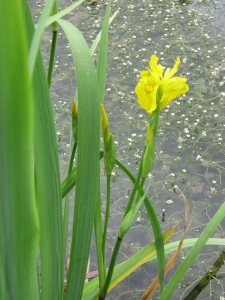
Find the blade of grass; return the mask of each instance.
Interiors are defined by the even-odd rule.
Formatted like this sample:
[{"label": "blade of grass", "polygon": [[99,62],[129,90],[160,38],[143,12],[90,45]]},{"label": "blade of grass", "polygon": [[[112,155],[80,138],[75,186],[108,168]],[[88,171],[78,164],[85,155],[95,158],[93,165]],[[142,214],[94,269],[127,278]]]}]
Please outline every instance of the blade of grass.
[{"label": "blade of grass", "polygon": [[[69,194],[67,194],[65,198],[63,214],[63,226],[62,230],[63,246],[63,257],[65,257],[67,245],[68,228],[69,222]],[[78,143],[74,143],[73,148],[71,154],[68,170],[68,174],[71,173],[73,166],[74,157],[76,152],[77,144]]]},{"label": "blade of grass", "polygon": [[107,175],[106,192],[106,203],[105,216],[103,228],[102,245],[102,254],[105,267],[106,269],[106,239],[108,228],[108,222],[110,213],[110,209],[111,191],[111,175]]},{"label": "blade of grass", "polygon": [[[51,299],[61,299],[63,294],[64,257],[62,255],[62,206],[60,184],[60,178],[58,152],[52,107],[47,81],[42,58],[38,50],[37,60],[32,81],[34,94],[34,158],[37,204],[40,222],[40,248],[41,270],[41,298],[46,300]],[[24,18],[26,25],[28,39],[28,43],[31,43],[34,32],[34,26],[27,1],[23,1],[24,5]]]},{"label": "blade of grass", "polygon": [[94,224],[95,232],[96,248],[98,265],[99,283],[100,290],[102,288],[103,288],[105,282],[106,276],[106,268],[102,246],[103,233],[102,232],[102,222],[101,203],[100,192],[99,190],[99,195],[96,207],[95,219]]},{"label": "blade of grass", "polygon": [[160,296],[159,299],[162,300],[170,299],[174,291],[183,277],[184,276],[195,259],[207,242],[209,238],[215,230],[225,216],[225,201],[213,217],[200,236],[197,240],[195,244],[189,252],[186,257],[180,265]]},{"label": "blade of grass", "polygon": [[102,27],[101,40],[100,38],[98,57],[97,70],[96,72],[98,84],[99,94],[100,103],[104,102],[105,85],[106,75],[107,58],[108,48],[108,37],[109,21],[111,2],[111,0],[109,0],[108,3],[106,10],[104,19]]},{"label": "blade of grass", "polygon": [[79,112],[78,127],[78,145],[77,168],[77,177],[73,228],[71,248],[70,263],[68,278],[68,282],[65,300],[81,299],[85,277],[89,254],[92,231],[97,198],[98,196],[98,182],[100,174],[99,161],[100,133],[100,106],[98,92],[98,88],[94,66],[88,46],[79,30],[70,23],[61,19],[58,22],[66,34],[70,44],[73,55],[76,73],[78,96],[78,108]]},{"label": "blade of grass", "polygon": [[[95,39],[90,49],[91,55],[93,55],[99,43],[101,36],[102,31],[101,30]],[[114,19],[118,13],[119,11],[118,9],[109,20],[109,24],[111,24],[111,23]]]},{"label": "blade of grass", "polygon": [[33,162],[33,104],[32,89],[29,78],[28,60],[27,62],[28,52],[21,1],[0,1],[0,34],[1,38],[0,55],[0,129],[0,138],[1,142],[0,153],[1,166],[0,171],[0,266],[0,299],[10,300],[13,299],[39,299],[39,292],[37,274],[38,226],[38,220],[35,200]]},{"label": "blade of grass", "polygon": [[[98,86],[99,98],[100,103],[104,102],[105,83],[106,77],[107,56],[108,48],[108,38],[109,18],[110,14],[111,0],[109,0],[106,10],[104,19],[102,27],[102,32],[100,41],[99,45],[98,60],[96,74]],[[99,283],[100,289],[103,289],[106,277],[106,266],[105,255],[104,238],[102,230],[101,217],[102,212],[101,211],[101,206],[100,189],[98,193],[97,203],[95,215],[95,235],[97,254],[98,265],[99,275]],[[100,186],[100,183],[97,184]]]},{"label": "blade of grass", "polygon": [[[165,246],[165,254],[168,254],[173,252],[176,251],[177,248],[179,244],[179,241],[175,241],[177,242],[170,243],[166,245]],[[206,245],[212,245],[225,246],[225,239],[211,238],[207,241]],[[181,249],[183,249],[194,246],[195,243],[197,242],[198,238],[194,238],[192,239],[185,239],[182,245]],[[154,259],[155,257],[151,258]]]}]

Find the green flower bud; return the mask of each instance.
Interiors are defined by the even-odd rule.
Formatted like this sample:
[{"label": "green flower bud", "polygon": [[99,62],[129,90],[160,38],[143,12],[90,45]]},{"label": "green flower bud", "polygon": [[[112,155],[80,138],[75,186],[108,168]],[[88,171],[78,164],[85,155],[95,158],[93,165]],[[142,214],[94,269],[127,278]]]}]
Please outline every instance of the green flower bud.
[{"label": "green flower bud", "polygon": [[152,130],[149,123],[148,124],[146,137],[145,146],[146,147],[150,141],[152,134]]},{"label": "green flower bud", "polygon": [[110,132],[110,138],[106,145],[105,143],[104,150],[104,163],[105,167],[106,175],[111,175],[111,173],[113,169],[115,162],[116,152],[114,140],[113,136]]},{"label": "green flower bud", "polygon": [[146,177],[150,171],[154,160],[155,152],[155,147],[154,136],[151,129],[150,125],[148,123],[145,146],[146,146],[144,155],[143,160],[142,177]]},{"label": "green flower bud", "polygon": [[114,140],[112,133],[110,133],[109,128],[108,118],[106,114],[105,110],[102,104],[101,103],[102,121],[103,138],[104,144],[104,161],[106,173],[106,175],[111,175],[111,173],[115,163],[116,152]]}]

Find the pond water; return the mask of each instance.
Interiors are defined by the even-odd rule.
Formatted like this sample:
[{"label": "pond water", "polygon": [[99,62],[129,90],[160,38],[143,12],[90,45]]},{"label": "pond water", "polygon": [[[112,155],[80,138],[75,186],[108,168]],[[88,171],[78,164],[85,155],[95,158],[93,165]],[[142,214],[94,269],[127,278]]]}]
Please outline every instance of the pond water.
[{"label": "pond water", "polygon": [[[155,52],[163,66],[173,68],[174,60],[179,56],[181,60],[178,75],[188,78],[190,90],[187,94],[178,98],[161,112],[156,147],[156,157],[151,176],[152,183],[148,194],[161,221],[162,220],[162,210],[165,210],[165,221],[160,223],[164,232],[180,220],[179,229],[172,240],[178,240],[181,235],[184,216],[184,209],[182,201],[172,190],[173,183],[177,184],[187,198],[191,215],[187,234],[187,238],[198,237],[225,198],[225,152],[224,148],[225,128],[225,28],[224,20],[225,12],[225,0],[218,1],[210,0],[203,1],[127,0],[122,1],[112,0],[112,13],[119,9],[119,13],[111,25],[109,37],[108,68],[105,99],[105,108],[109,117],[111,131],[113,132],[117,148],[117,158],[136,174],[144,144],[146,128],[149,116],[139,107],[134,90],[139,78],[139,72],[147,67],[150,56]],[[70,49],[64,33],[60,30],[57,48],[51,91],[56,123],[62,178],[66,174],[68,155],[70,144],[70,111],[76,85]],[[221,268],[217,274],[218,280],[211,281],[199,296],[190,298],[187,296],[205,273],[210,270],[222,251],[219,247],[206,246],[177,289],[172,299],[218,299],[225,296],[225,269]],[[96,2],[86,1],[73,12],[66,18],[81,30],[90,46],[100,29],[107,1],[99,0]],[[113,247],[123,213],[132,185],[116,167],[113,176],[111,209],[108,236],[109,256]],[[151,262],[142,267],[110,293],[107,299],[139,299],[156,274],[156,262]],[[145,210],[142,208],[132,229],[125,238],[118,261],[123,260],[151,241],[153,236]],[[42,50],[44,59],[48,59],[50,47],[51,32],[47,30],[43,40]],[[212,237],[224,238],[224,220]],[[43,3],[39,0],[33,9],[34,19],[42,9]],[[91,271],[96,269],[95,250],[93,246],[91,261]],[[181,253],[175,266],[179,265],[188,250],[184,249]],[[102,167],[102,184],[104,201],[105,179],[104,172]],[[73,2],[64,0],[60,2],[63,9]],[[166,282],[173,272],[173,269],[167,277]],[[158,299],[157,292],[152,299]]]}]

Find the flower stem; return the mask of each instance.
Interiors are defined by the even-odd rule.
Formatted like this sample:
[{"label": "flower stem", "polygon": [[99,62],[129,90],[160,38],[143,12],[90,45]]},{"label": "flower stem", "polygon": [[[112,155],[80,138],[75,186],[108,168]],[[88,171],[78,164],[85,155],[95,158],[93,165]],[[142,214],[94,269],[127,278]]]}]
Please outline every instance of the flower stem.
[{"label": "flower stem", "polygon": [[101,300],[105,299],[108,289],[110,284],[114,269],[117,257],[120,247],[122,240],[118,237],[114,248],[112,256],[109,267],[107,275],[105,284],[99,296],[99,300]]},{"label": "flower stem", "polygon": [[142,177],[141,180],[141,182],[138,189],[138,194],[136,199],[136,203],[137,203],[142,195],[143,186],[145,181],[146,177]]},{"label": "flower stem", "polygon": [[[144,150],[141,161],[138,172],[134,185],[132,191],[131,195],[126,208],[124,216],[125,217],[126,215],[130,210],[132,206],[136,192],[138,188],[139,183],[141,178],[142,173],[143,159],[144,154],[145,150]],[[118,161],[117,164],[118,166]]]},{"label": "flower stem", "polygon": [[53,68],[54,59],[56,46],[57,35],[58,31],[53,31],[52,34],[52,39],[51,50],[49,63],[48,74],[47,78],[49,87],[50,89],[51,84],[51,80],[52,76]]},{"label": "flower stem", "polygon": [[110,189],[111,175],[107,175],[107,197],[106,206],[105,219],[103,235],[102,247],[103,257],[104,264],[106,265],[105,247],[106,241],[106,237],[107,233],[108,223],[110,208]]},{"label": "flower stem", "polygon": [[74,144],[71,155],[70,160],[68,171],[68,174],[72,171],[73,163],[76,150],[77,146],[77,143],[74,143]]},{"label": "flower stem", "polygon": [[157,131],[159,118],[160,108],[160,101],[162,97],[163,92],[161,86],[159,86],[157,91],[156,100],[157,106],[155,110],[156,111],[153,111],[152,115],[151,115],[149,123],[150,123],[150,126],[154,136],[155,138]]},{"label": "flower stem", "polygon": [[94,221],[95,236],[96,242],[96,248],[98,265],[99,279],[99,284],[100,290],[103,289],[105,283],[106,275],[106,268],[103,256],[104,250],[103,252],[102,243],[102,237],[101,210],[100,192],[100,188],[98,194],[99,194],[96,206],[96,209]]}]

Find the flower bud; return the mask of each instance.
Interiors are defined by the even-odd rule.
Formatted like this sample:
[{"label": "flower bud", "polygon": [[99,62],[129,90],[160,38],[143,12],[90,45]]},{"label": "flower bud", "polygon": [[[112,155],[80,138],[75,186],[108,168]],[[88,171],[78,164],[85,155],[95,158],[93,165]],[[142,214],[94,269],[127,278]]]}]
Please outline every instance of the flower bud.
[{"label": "flower bud", "polygon": [[102,119],[102,128],[103,132],[104,148],[104,163],[105,167],[106,175],[111,175],[111,173],[115,163],[116,152],[115,145],[112,133],[110,133],[109,128],[108,118],[106,114],[105,110],[102,104],[101,103]]},{"label": "flower bud", "polygon": [[150,141],[150,139],[152,135],[152,130],[149,123],[148,124],[146,137],[145,146],[146,148],[147,146]]},{"label": "flower bud", "polygon": [[102,124],[103,136],[104,144],[105,144],[109,141],[110,137],[109,127],[108,118],[105,111],[104,107],[101,103],[102,120]]},{"label": "flower bud", "polygon": [[143,160],[142,173],[142,177],[146,177],[151,170],[152,165],[154,160],[155,154],[155,142],[153,134],[152,134],[149,139],[147,146],[146,146],[144,155]]}]

